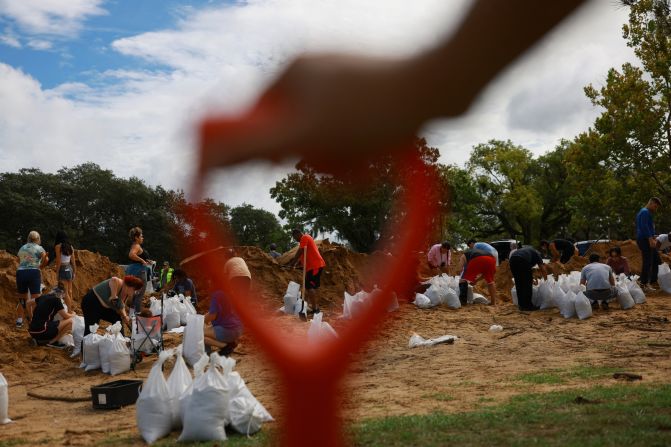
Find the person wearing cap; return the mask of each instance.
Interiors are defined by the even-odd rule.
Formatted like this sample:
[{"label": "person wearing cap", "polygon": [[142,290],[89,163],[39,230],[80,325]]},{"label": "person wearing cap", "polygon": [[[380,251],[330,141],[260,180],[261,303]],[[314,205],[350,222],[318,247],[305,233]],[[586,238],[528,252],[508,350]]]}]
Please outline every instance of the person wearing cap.
[{"label": "person wearing cap", "polygon": [[451,246],[449,242],[445,241],[441,243],[433,245],[428,252],[427,257],[429,268],[434,270],[439,268],[442,273],[449,273],[449,269],[451,261]]},{"label": "person wearing cap", "polygon": [[[59,342],[60,338],[71,331],[75,313],[66,311],[62,301],[65,296],[65,290],[60,287],[56,287],[50,293],[41,295],[35,299],[35,307],[28,331],[32,338],[38,345],[45,344],[50,347],[62,349],[67,346]],[[56,315],[61,317],[61,321],[55,320]]]},{"label": "person wearing cap", "polygon": [[319,296],[317,291],[320,286],[321,275],[326,264],[320,253],[314,240],[310,235],[304,234],[300,229],[292,229],[292,237],[300,244],[294,257],[289,264],[295,266],[299,264],[303,266],[305,278],[305,288],[308,301],[312,308],[313,313],[320,313],[320,304]]},{"label": "person wearing cap", "polygon": [[[209,311],[205,316],[204,341],[206,346],[210,348],[218,348],[221,355],[228,356],[233,352],[243,331],[243,326],[234,310],[230,299],[224,291],[219,289],[212,292]],[[251,286],[251,274],[244,260],[239,257],[231,257],[224,266],[224,275],[228,282],[228,290],[237,296],[248,296]],[[211,322],[211,326],[207,326]]]},{"label": "person wearing cap", "polygon": [[269,249],[270,247],[269,255],[274,259],[276,259],[280,257],[281,255],[282,254],[276,251],[277,247],[275,243],[271,243]]},{"label": "person wearing cap", "polygon": [[160,289],[162,289],[168,285],[172,279],[174,273],[174,269],[170,267],[169,261],[163,261],[163,267],[160,272]]},{"label": "person wearing cap", "polygon": [[173,274],[174,283],[172,289],[175,294],[180,294],[190,298],[193,305],[197,307],[197,302],[198,298],[195,285],[192,280],[188,277],[186,272],[181,269],[176,269]]},{"label": "person wearing cap", "polygon": [[661,200],[656,197],[651,197],[645,207],[641,208],[636,217],[636,232],[637,244],[641,252],[642,258],[642,265],[640,279],[642,289],[647,292],[653,292],[656,290],[650,284],[657,282],[658,262],[657,241],[655,237],[655,228],[653,219],[653,215],[661,205]]}]

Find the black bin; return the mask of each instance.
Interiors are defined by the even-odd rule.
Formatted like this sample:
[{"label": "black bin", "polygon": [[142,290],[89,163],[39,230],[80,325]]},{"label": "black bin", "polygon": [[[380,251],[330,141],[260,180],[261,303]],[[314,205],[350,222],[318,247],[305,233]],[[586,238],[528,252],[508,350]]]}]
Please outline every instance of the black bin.
[{"label": "black bin", "polygon": [[142,380],[118,380],[91,387],[93,409],[117,409],[125,406],[134,404],[138,398],[143,382]]}]

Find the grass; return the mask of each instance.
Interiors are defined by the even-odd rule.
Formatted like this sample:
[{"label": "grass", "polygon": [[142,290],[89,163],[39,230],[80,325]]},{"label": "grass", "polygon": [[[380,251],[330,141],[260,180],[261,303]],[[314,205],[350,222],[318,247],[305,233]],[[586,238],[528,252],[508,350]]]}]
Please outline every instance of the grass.
[{"label": "grass", "polygon": [[564,370],[560,369],[552,369],[544,371],[524,374],[516,376],[515,380],[528,383],[537,384],[561,384],[573,380],[590,380],[608,377],[621,368],[611,367],[579,366],[574,368]]},{"label": "grass", "polygon": [[28,441],[21,439],[11,439],[7,440],[0,440],[0,447],[10,447],[22,445],[28,443]]},{"label": "grass", "polygon": [[425,399],[429,399],[446,402],[455,400],[456,398],[446,393],[440,392],[439,393],[425,394],[421,396],[421,397]]},{"label": "grass", "polygon": [[[613,387],[596,387],[590,390],[570,391],[517,396],[508,403],[461,414],[444,414],[436,413],[424,416],[395,417],[366,421],[351,428],[352,444],[358,446],[381,446],[388,447],[412,445],[425,447],[450,445],[471,446],[491,445],[510,446],[606,446],[618,445],[637,446],[661,446],[671,444],[671,385],[653,386],[618,385]],[[578,395],[595,403],[579,404],[574,401]]]}]

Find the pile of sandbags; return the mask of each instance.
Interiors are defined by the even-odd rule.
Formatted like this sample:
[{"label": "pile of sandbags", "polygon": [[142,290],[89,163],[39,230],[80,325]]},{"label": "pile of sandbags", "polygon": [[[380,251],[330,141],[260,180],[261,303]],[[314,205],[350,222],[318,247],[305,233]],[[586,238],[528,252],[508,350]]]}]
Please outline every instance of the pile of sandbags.
[{"label": "pile of sandbags", "polygon": [[128,345],[131,339],[124,337],[121,333],[122,328],[121,322],[117,322],[107,328],[106,333],[102,336],[97,333],[98,325],[96,324],[90,326],[90,332],[87,336],[83,337],[82,350],[83,360],[80,367],[88,371],[99,369],[106,374],[117,375],[129,371],[131,363],[131,353]]},{"label": "pile of sandbags", "polygon": [[280,308],[280,311],[289,315],[296,315],[303,314],[306,318],[308,307],[307,302],[302,299],[300,295],[300,285],[294,281],[290,281],[287,288],[284,298],[284,306]]},{"label": "pile of sandbags", "polygon": [[[353,295],[351,295],[344,291],[343,313],[342,318],[351,319],[361,314],[365,309],[369,308],[372,302],[378,295],[382,291],[375,286],[375,288],[370,293],[362,290]],[[392,292],[391,300],[387,308],[387,312],[393,312],[399,308],[398,301],[396,294]]]},{"label": "pile of sandbags", "polygon": [[[253,395],[239,374],[234,372],[235,360],[223,357],[214,352],[209,358],[204,354],[194,367],[195,378],[192,377],[181,357],[179,350],[168,350],[161,353],[142,389],[136,405],[136,418],[138,429],[146,442],[151,443],[169,434],[172,430],[181,428],[180,441],[219,441],[226,440],[226,426],[230,427],[242,434],[251,435],[259,430],[264,422],[273,421],[272,417],[263,406]],[[177,359],[167,382],[162,371],[164,362],[177,353]]]},{"label": "pile of sandbags", "polygon": [[187,315],[192,315],[198,313],[191,302],[190,297],[186,297],[181,294],[172,297],[168,297],[164,293],[162,300],[154,297],[150,298],[150,310],[153,316],[157,316],[162,315],[163,325],[164,330],[169,331],[178,328],[182,325],[186,324]]}]

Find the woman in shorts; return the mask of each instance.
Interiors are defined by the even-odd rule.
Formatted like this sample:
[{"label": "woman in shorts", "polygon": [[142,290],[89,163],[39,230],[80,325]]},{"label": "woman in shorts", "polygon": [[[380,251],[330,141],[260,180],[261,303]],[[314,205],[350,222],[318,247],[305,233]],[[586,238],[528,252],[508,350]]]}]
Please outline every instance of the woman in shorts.
[{"label": "woman in shorts", "polygon": [[41,237],[37,231],[31,231],[28,236],[27,243],[20,248],[18,254],[19,262],[19,266],[16,273],[16,279],[18,299],[17,312],[16,327],[21,329],[25,317],[31,319],[35,298],[39,296],[41,291],[41,268],[47,265],[48,261],[47,253],[41,245]]},{"label": "woman in shorts", "polygon": [[148,253],[143,249],[142,244],[144,240],[143,230],[139,227],[133,227],[129,232],[129,237],[131,241],[131,245],[128,256],[130,261],[126,268],[125,275],[131,275],[143,280],[144,286],[137,291],[133,301],[133,306],[135,313],[139,313],[142,309],[142,301],[145,293],[147,281],[151,278],[151,268],[152,262],[149,258]]},{"label": "woman in shorts", "polygon": [[72,291],[72,285],[75,275],[75,257],[74,250],[69,241],[67,234],[62,230],[57,232],[55,244],[54,248],[55,252],[55,269],[58,275],[58,281],[63,285],[65,293],[64,300],[69,310],[73,310]]}]

